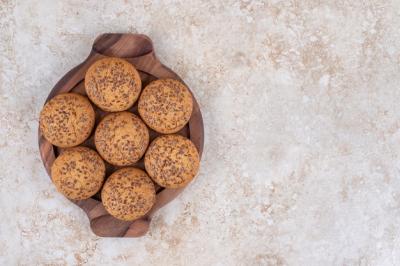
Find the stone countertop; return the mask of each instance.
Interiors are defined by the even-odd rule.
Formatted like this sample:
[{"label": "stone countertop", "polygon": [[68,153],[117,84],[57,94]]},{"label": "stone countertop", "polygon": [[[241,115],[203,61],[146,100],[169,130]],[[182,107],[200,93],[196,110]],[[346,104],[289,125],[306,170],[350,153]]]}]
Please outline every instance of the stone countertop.
[{"label": "stone countertop", "polygon": [[[66,1],[40,0],[27,1],[1,0],[0,9],[0,265],[400,265],[400,0],[344,1],[291,0],[287,1],[91,1],[73,0]],[[139,239],[100,238],[91,233],[86,215],[57,192],[46,174],[39,155],[37,141],[38,114],[50,90],[62,75],[86,57],[96,35],[106,32],[139,32],[151,37],[161,61],[178,73],[193,90],[202,108],[206,138],[201,170],[196,180],[172,203],[158,212],[153,221],[149,235]]]}]

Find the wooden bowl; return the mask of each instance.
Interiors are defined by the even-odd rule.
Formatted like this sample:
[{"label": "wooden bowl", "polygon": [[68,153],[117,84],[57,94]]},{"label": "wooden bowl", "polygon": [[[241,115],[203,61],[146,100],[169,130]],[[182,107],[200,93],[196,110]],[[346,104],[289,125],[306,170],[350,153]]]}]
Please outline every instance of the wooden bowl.
[{"label": "wooden bowl", "polygon": [[[58,94],[68,92],[76,92],[85,95],[84,82],[85,74],[87,70],[95,61],[108,56],[123,58],[133,64],[139,72],[142,80],[143,87],[153,80],[161,78],[171,78],[179,80],[183,82],[179,76],[160,62],[156,57],[151,39],[145,35],[137,34],[124,34],[109,33],[98,36],[95,40],[89,55],[83,62],[68,72],[54,87],[47,98],[46,102]],[[185,188],[173,189],[167,189],[156,186],[157,192],[156,202],[152,209],[143,217],[134,221],[128,222],[117,219],[107,213],[102,204],[99,193],[93,197],[85,200],[70,200],[84,210],[90,221],[90,225],[92,230],[96,235],[104,237],[136,237],[143,236],[149,229],[150,222],[152,217],[156,211],[170,202],[182,192]],[[178,134],[180,134],[191,139],[196,146],[201,158],[204,142],[204,132],[202,116],[197,102],[193,96],[193,112],[189,122]],[[62,150],[49,143],[43,136],[39,129],[39,146],[42,160],[49,176],[51,167],[55,159]],[[96,125],[107,113],[94,106],[96,113]],[[93,137],[94,129],[91,136],[83,145],[89,147],[94,148]],[[107,177],[118,168],[107,163]],[[143,158],[133,166],[144,169]],[[160,134],[150,130],[150,139],[152,140]],[[129,110],[137,115],[137,103]]]}]

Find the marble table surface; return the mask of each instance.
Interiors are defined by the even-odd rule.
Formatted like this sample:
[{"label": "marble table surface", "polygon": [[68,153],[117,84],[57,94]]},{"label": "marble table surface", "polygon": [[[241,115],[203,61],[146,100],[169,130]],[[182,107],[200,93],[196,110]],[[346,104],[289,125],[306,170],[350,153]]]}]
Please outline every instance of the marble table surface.
[{"label": "marble table surface", "polygon": [[[400,0],[349,1],[296,0],[246,1],[160,1],[30,0],[0,0],[0,265],[400,265]],[[39,156],[37,141],[38,114],[51,88],[64,73],[85,58],[95,37],[103,32],[125,32],[144,33],[151,37],[161,61],[177,72],[191,87],[202,108],[206,135],[204,155],[199,176],[175,201],[156,213],[148,236],[138,239],[100,238],[91,233],[86,215],[57,192],[47,176]]]}]

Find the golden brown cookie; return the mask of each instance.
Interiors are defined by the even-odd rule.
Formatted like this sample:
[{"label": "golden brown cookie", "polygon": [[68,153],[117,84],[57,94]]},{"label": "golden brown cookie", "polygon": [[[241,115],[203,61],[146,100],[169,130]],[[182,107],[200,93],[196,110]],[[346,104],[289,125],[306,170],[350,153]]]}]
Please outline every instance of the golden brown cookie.
[{"label": "golden brown cookie", "polygon": [[171,188],[176,188],[183,187],[193,179],[197,173],[199,168],[199,154],[194,144],[188,139],[179,135],[165,135],[157,138],[151,143],[146,153],[144,162],[146,171],[152,179],[162,187]]},{"label": "golden brown cookie", "polygon": [[147,128],[140,118],[129,112],[118,112],[109,114],[103,118],[97,127],[95,133],[95,146],[100,155],[108,162],[114,165],[121,166],[131,165],[139,160],[143,155],[149,143],[149,133]]},{"label": "golden brown cookie", "polygon": [[90,135],[95,123],[95,113],[91,104],[87,98],[81,95],[74,93],[63,93],[56,96],[46,103],[41,112],[39,124],[43,136],[51,143],[59,147],[72,147],[80,144],[86,140]]},{"label": "golden brown cookie", "polygon": [[152,82],[144,88],[139,100],[138,109],[140,115],[146,124],[151,128],[160,133],[168,134],[177,132],[185,126],[191,117],[193,106],[192,96],[187,87],[179,81],[171,79],[161,79]]},{"label": "golden brown cookie", "polygon": [[154,205],[156,197],[154,184],[145,172],[139,169],[131,167],[127,167],[118,170],[111,175],[106,181],[101,193],[102,202],[106,210],[112,215],[120,220],[131,221],[144,216],[151,208]]},{"label": "golden brown cookie", "polygon": [[104,162],[99,155],[95,151],[81,146],[68,149],[56,158],[51,168],[51,177],[58,191],[70,199],[77,200],[88,199],[99,191],[103,183],[105,175],[105,166]]},{"label": "golden brown cookie", "polygon": [[123,59],[112,57],[108,57],[97,61],[90,66],[85,75],[85,87],[88,97],[100,108],[105,111],[114,112],[127,110],[133,105],[139,96],[141,89],[141,81],[139,73],[134,66],[127,61]]}]

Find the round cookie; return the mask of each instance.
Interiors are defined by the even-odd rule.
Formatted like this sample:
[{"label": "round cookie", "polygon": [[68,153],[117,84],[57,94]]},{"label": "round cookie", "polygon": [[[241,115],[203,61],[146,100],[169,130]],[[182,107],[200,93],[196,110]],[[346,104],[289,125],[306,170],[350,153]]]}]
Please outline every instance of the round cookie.
[{"label": "round cookie", "polygon": [[191,117],[193,106],[193,101],[192,96],[187,87],[182,83],[176,80],[170,79],[160,79],[150,83],[150,84],[145,87],[139,99],[138,108],[139,114],[147,125],[159,133],[168,134],[177,132],[185,126]]},{"label": "round cookie", "polygon": [[66,150],[56,158],[51,168],[51,174],[52,180],[58,191],[70,199],[77,200],[88,199],[99,191],[103,183],[105,175],[105,166],[104,162],[99,155],[95,151],[85,147],[75,147]]},{"label": "round cookie", "polygon": [[102,202],[106,210],[113,216],[121,220],[131,221],[141,217],[147,213],[155,203],[156,195],[154,184],[145,172],[139,169],[131,167],[127,167],[118,170],[111,175],[106,181],[101,193]]},{"label": "round cookie", "polygon": [[89,137],[94,126],[95,120],[95,113],[91,104],[87,98],[81,95],[74,93],[64,93],[55,96],[45,104],[40,114],[39,124],[40,130],[45,138],[52,144],[59,147],[71,147],[79,145]]},{"label": "round cookie", "polygon": [[157,138],[151,143],[146,153],[144,161],[146,171],[152,179],[162,187],[171,188],[176,188],[183,187],[193,179],[197,173],[199,168],[199,154],[194,144],[188,139],[179,135],[165,135]]},{"label": "round cookie", "polygon": [[139,73],[132,64],[125,60],[120,58],[108,57],[97,61],[90,66],[85,75],[85,89],[88,96],[98,107],[105,111],[112,112],[123,111],[129,109],[135,102],[139,96],[141,89],[141,81]]},{"label": "round cookie", "polygon": [[95,137],[94,139],[96,148],[100,155],[108,162],[114,165],[121,166],[130,165],[138,161],[144,154],[149,143],[149,133],[147,128],[140,118],[129,112],[118,112],[109,114],[103,118],[97,127],[95,133]]}]

